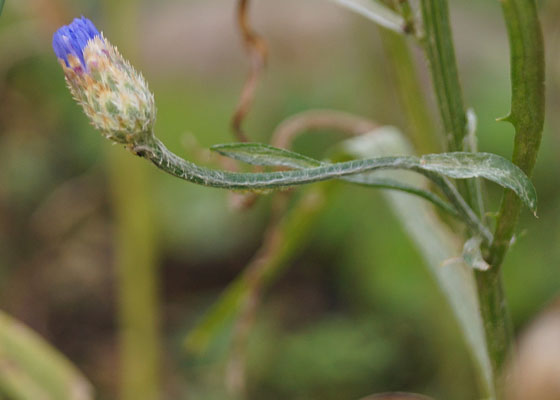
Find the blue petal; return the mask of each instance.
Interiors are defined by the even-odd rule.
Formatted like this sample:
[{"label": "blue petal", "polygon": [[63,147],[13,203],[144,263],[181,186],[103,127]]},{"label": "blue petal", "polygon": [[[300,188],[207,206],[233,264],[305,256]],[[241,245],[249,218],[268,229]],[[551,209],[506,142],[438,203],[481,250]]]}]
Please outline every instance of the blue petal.
[{"label": "blue petal", "polygon": [[69,66],[68,57],[70,55],[77,57],[85,68],[85,63],[83,53],[83,51],[89,41],[100,34],[94,24],[88,19],[82,16],[80,19],[76,18],[71,24],[61,27],[54,33],[52,43],[54,51],[57,57],[65,61],[67,66]]}]

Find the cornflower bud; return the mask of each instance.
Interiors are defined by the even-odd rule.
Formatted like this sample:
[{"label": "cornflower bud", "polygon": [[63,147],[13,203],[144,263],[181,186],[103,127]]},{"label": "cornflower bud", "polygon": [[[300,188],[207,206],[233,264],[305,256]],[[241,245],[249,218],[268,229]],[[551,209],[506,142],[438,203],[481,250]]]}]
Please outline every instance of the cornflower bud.
[{"label": "cornflower bud", "polygon": [[97,29],[89,19],[83,17],[74,19],[72,23],[57,30],[53,37],[53,49],[64,71],[67,84],[74,98],[82,107],[94,126],[108,138],[118,143],[128,144],[130,148],[144,143],[153,135],[152,130],[156,113],[153,94],[149,91],[148,86],[142,75],[136,72],[133,68]]}]

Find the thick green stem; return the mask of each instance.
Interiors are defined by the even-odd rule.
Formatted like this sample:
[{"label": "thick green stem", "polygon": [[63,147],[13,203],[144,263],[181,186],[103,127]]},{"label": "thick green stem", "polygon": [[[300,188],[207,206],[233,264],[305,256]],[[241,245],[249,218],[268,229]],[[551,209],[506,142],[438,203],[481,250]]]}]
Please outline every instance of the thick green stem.
[{"label": "thick green stem", "polygon": [[[504,365],[507,360],[509,352],[513,342],[513,331],[504,291],[501,271],[497,269],[492,268],[487,271],[475,271],[480,308],[480,310],[483,320],[488,350],[495,380],[499,384],[502,374]],[[500,392],[499,387],[502,385],[497,385],[497,392]]]},{"label": "thick green stem", "polygon": [[[534,0],[502,0],[503,12],[507,27],[511,51],[511,68],[512,102],[510,115],[506,119],[514,125],[516,133],[514,142],[513,163],[519,166],[529,177],[534,167],[541,139],[544,120],[544,47],[541,29]],[[476,272],[482,313],[485,323],[488,345],[492,358],[495,374],[501,374],[512,342],[512,330],[510,325],[506,306],[503,300],[500,268],[512,239],[521,208],[520,201],[507,189],[503,197],[493,242],[486,258],[492,269],[486,272]]]},{"label": "thick green stem", "polygon": [[[511,113],[505,119],[514,125],[515,131],[514,147],[512,161],[517,165],[530,177],[535,163],[541,140],[544,118],[545,99],[544,94],[544,80],[545,70],[543,37],[534,0],[502,0],[502,8],[508,31],[511,53],[511,73],[512,95]],[[489,263],[496,269],[500,267],[511,242],[521,208],[519,200],[507,190],[503,198],[497,222],[494,241],[490,250],[488,258]]]}]

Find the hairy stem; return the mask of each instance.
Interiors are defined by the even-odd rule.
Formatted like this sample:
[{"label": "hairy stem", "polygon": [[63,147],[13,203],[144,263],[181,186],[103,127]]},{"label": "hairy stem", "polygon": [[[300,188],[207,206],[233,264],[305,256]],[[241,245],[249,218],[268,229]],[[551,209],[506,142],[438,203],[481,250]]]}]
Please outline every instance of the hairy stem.
[{"label": "hairy stem", "polygon": [[449,22],[447,0],[422,0],[422,11],[425,33],[424,41],[426,54],[429,62],[435,91],[448,145],[450,151],[459,151],[463,149],[463,140],[467,133],[467,122],[461,87],[459,80],[451,30]]},{"label": "hairy stem", "polygon": [[505,296],[501,271],[491,267],[488,271],[475,271],[480,308],[483,321],[488,351],[492,365],[493,374],[496,386],[496,391],[500,393],[501,381],[504,366],[513,343],[513,332],[511,320]]},{"label": "hairy stem", "polygon": [[[507,27],[510,45],[512,98],[511,111],[507,118],[515,127],[514,147],[512,161],[530,176],[536,161],[537,153],[540,145],[544,120],[544,77],[545,71],[543,38],[534,0],[502,0],[502,8]],[[521,208],[520,201],[507,189],[503,197],[492,244],[486,258],[492,269],[486,272],[477,271],[481,309],[484,318],[488,344],[492,357],[495,374],[501,374],[512,342],[512,330],[506,305],[503,300],[500,268],[512,239]]]},{"label": "hairy stem", "polygon": [[[534,0],[502,0],[502,7],[507,27],[511,51],[511,73],[512,95],[511,113],[505,119],[513,124],[515,128],[514,147],[512,161],[524,171],[527,176],[531,176],[536,160],[541,140],[544,118],[545,99],[544,90],[544,80],[545,70],[543,37]],[[503,198],[497,222],[494,241],[489,253],[488,261],[494,268],[498,269],[502,263],[510,244],[521,208],[521,203],[507,190]]]},{"label": "hairy stem", "polygon": [[[471,146],[465,146],[468,142],[467,119],[459,80],[449,19],[447,0],[422,0],[422,11],[425,33],[425,51],[430,64],[434,86],[445,131],[448,148],[456,150],[466,148],[472,152]],[[497,379],[500,375],[500,368],[512,338],[512,332],[508,329],[510,321],[499,272],[493,271],[485,276],[481,272],[475,271],[481,316],[483,320],[488,354],[491,360],[494,383],[494,392],[497,387]],[[474,181],[469,183],[459,183],[459,189],[470,205],[480,216],[484,212],[478,185]]]}]

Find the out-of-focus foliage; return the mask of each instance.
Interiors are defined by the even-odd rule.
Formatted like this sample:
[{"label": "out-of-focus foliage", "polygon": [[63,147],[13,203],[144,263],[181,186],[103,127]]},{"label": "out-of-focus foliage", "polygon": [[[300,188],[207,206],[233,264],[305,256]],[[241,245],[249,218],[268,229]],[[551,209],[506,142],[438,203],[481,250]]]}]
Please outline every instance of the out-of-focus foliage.
[{"label": "out-of-focus foliage", "polygon": [[[53,31],[83,13],[111,38],[106,11],[98,0],[22,0],[6,2],[0,26],[0,308],[36,331],[76,365],[92,383],[100,399],[115,398],[118,386],[114,254],[114,220],[106,168],[108,153],[121,152],[92,129],[64,86],[63,76],[49,45]],[[265,294],[248,347],[249,399],[325,399],[358,398],[373,393],[400,390],[427,394],[435,398],[473,399],[476,392],[475,374],[451,312],[414,247],[380,193],[369,189],[336,183],[330,192],[325,209],[310,232],[307,245]],[[145,168],[158,232],[162,346],[164,350],[162,398],[224,399],[226,394],[223,378],[231,331],[226,325],[219,339],[205,356],[195,357],[184,352],[183,339],[230,281],[240,273],[260,245],[271,211],[271,197],[261,197],[254,208],[241,212],[229,209],[227,192],[190,185],[151,168]],[[252,18],[261,35],[269,41],[270,59],[245,128],[252,140],[266,142],[276,125],[291,114],[310,108],[337,108],[406,130],[391,71],[376,26],[323,0],[256,1]],[[201,163],[216,165],[217,161],[205,148],[232,140],[228,125],[248,66],[234,25],[232,0],[132,2],[135,55],[128,55],[126,44],[114,43],[144,74],[157,98],[157,133],[175,151]],[[539,194],[539,220],[525,212],[519,225],[523,228],[504,265],[506,291],[516,329],[521,330],[559,290],[560,190],[555,172],[560,169],[559,117],[551,111],[533,181]],[[498,2],[451,0],[450,4],[458,61],[467,104],[476,106],[480,150],[510,158],[513,128],[494,119],[507,113],[509,103],[508,46]],[[554,0],[540,2],[550,60],[559,60],[560,32],[556,26],[560,11]],[[336,132],[298,137],[293,150],[318,159],[341,138]],[[560,69],[551,62],[548,81],[549,111],[560,106]],[[500,192],[492,187],[489,193],[492,210],[497,210]],[[421,70],[426,93],[431,93],[426,71]],[[132,161],[144,169],[144,160]]]},{"label": "out-of-focus foliage", "polygon": [[2,389],[10,398],[20,399],[49,399],[88,400],[93,398],[91,385],[74,367],[34,333],[18,322],[6,315],[0,313],[0,385]]}]

